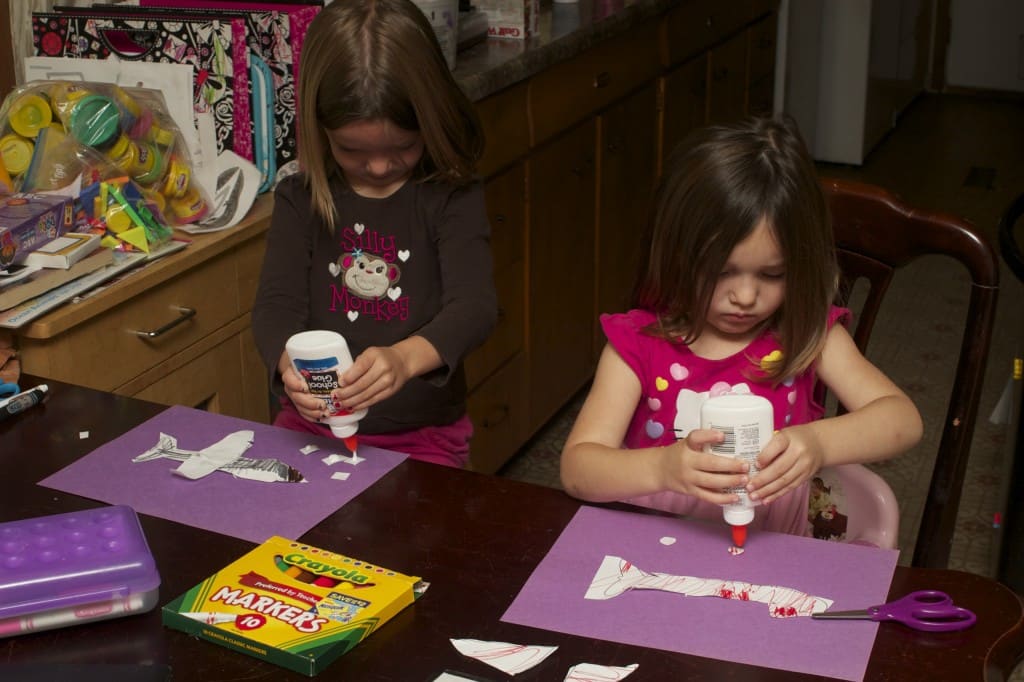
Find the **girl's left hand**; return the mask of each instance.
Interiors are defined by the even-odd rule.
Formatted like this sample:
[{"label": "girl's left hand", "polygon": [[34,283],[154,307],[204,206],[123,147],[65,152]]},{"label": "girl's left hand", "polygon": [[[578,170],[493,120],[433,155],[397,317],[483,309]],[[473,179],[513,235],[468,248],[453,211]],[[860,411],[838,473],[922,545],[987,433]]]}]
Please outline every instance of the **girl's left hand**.
[{"label": "girl's left hand", "polygon": [[747,487],[751,499],[768,504],[800,486],[821,468],[823,460],[823,448],[812,430],[797,426],[784,429],[774,434],[757,458],[760,471],[751,480]]},{"label": "girl's left hand", "polygon": [[356,411],[367,408],[382,401],[398,392],[411,376],[402,354],[393,346],[386,347],[369,347],[354,360],[353,364],[341,377],[340,387],[333,392],[333,396],[337,399],[349,410]]}]

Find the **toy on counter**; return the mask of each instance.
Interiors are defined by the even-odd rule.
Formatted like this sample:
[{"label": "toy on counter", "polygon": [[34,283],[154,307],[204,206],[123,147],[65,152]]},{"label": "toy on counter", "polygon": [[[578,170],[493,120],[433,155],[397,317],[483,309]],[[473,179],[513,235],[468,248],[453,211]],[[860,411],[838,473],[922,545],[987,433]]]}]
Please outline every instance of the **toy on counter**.
[{"label": "toy on counter", "polygon": [[[208,194],[192,180],[191,162],[186,148],[159,91],[97,83],[61,81],[34,81],[12,91],[0,108],[0,193],[66,190],[80,177],[82,192],[100,178],[123,194],[128,208],[119,204],[115,193],[103,192],[103,200],[115,202],[97,216],[94,193],[83,207],[93,221],[114,217],[114,225],[104,224],[103,231],[118,235],[140,227],[150,239],[166,231],[153,228],[153,221],[165,227],[197,222],[208,213]],[[109,214],[119,207],[128,218]],[[130,238],[119,240],[141,248]],[[150,215],[142,215],[141,204]]]},{"label": "toy on counter", "polygon": [[160,203],[152,199],[153,193],[147,193],[127,177],[120,177],[101,179],[97,174],[90,177],[83,177],[79,198],[81,209],[92,230],[103,235],[101,246],[123,250],[137,250],[149,253],[150,247],[167,242],[174,232],[164,221]]}]

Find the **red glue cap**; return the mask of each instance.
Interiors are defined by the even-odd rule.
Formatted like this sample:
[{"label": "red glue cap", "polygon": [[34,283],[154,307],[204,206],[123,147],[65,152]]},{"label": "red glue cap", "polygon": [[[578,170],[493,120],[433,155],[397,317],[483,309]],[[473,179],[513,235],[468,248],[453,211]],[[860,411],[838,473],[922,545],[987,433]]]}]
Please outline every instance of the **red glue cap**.
[{"label": "red glue cap", "polygon": [[747,525],[732,525],[731,527],[733,544],[737,547],[742,548],[745,543],[747,535]]}]

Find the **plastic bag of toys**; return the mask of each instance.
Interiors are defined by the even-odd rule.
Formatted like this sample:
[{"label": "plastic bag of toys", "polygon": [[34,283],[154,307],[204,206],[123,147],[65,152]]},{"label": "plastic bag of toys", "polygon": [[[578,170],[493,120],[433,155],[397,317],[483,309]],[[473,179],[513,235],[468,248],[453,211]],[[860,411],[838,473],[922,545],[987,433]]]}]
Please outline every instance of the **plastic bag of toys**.
[{"label": "plastic bag of toys", "polygon": [[[14,89],[0,107],[0,191],[35,192],[59,191],[78,195],[80,207],[94,230],[106,232],[109,246],[144,248],[170,239],[172,227],[199,221],[208,212],[209,198],[204,189],[192,181],[192,168],[187,149],[159,91],[105,84],[71,81],[35,81]],[[140,246],[139,234],[146,235]]]}]

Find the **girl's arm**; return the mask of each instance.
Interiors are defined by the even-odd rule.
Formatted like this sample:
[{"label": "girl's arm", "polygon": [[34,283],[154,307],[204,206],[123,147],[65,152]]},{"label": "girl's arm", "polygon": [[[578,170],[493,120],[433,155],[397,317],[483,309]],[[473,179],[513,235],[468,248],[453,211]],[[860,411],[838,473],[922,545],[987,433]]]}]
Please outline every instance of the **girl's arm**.
[{"label": "girl's arm", "polygon": [[916,445],[922,437],[923,427],[919,412],[910,399],[882,372],[864,357],[845,328],[837,324],[829,331],[817,370],[818,376],[848,411],[844,415],[784,429],[775,435],[758,458],[763,470],[755,476],[748,487],[753,498],[769,502],[803,483],[821,467],[851,463],[860,463],[887,459],[902,453]]},{"label": "girl's arm", "polygon": [[417,333],[435,349],[442,363],[431,368],[446,366],[448,372],[435,378],[438,382],[447,380],[469,352],[481,345],[490,335],[497,323],[498,305],[493,273],[493,256],[490,243],[490,228],[486,209],[483,184],[477,183],[451,191],[445,197],[439,213],[433,221],[433,236],[437,250],[441,308]]},{"label": "girl's arm", "polygon": [[721,490],[746,483],[745,462],[701,452],[704,445],[721,439],[721,434],[710,431],[693,431],[686,440],[668,446],[626,450],[621,445],[634,411],[641,398],[641,384],[631,369],[609,343],[603,351],[591,389],[564,447],[561,459],[561,480],[567,492],[577,498],[595,502],[616,501],[669,490],[687,494],[719,504],[734,502],[738,497]]}]

